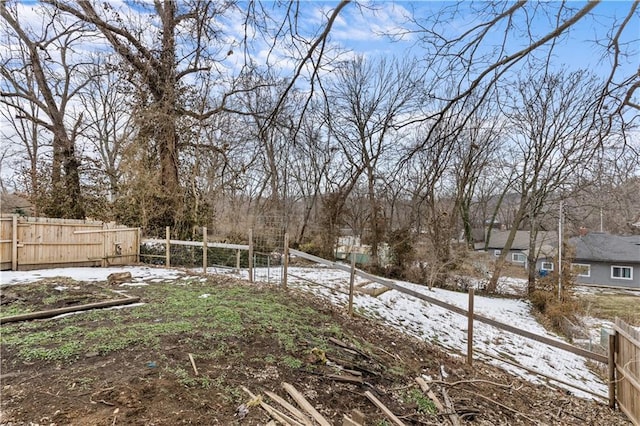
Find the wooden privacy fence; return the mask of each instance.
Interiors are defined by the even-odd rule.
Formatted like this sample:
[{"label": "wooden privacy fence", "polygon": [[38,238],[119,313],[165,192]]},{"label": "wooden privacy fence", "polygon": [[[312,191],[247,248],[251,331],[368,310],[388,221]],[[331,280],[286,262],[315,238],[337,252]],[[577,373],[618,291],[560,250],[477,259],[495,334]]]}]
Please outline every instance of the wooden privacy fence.
[{"label": "wooden privacy fence", "polygon": [[22,217],[15,215],[2,215],[0,219],[0,270],[25,270],[55,267],[123,265],[139,262],[140,228],[126,228],[115,224],[96,221],[34,217]]},{"label": "wooden privacy fence", "polygon": [[615,394],[615,400],[620,408],[636,426],[640,426],[640,332],[617,318],[614,325],[614,334],[612,337],[610,345],[610,352],[615,354],[613,357],[613,363],[615,367],[615,375],[611,379],[616,379]]}]

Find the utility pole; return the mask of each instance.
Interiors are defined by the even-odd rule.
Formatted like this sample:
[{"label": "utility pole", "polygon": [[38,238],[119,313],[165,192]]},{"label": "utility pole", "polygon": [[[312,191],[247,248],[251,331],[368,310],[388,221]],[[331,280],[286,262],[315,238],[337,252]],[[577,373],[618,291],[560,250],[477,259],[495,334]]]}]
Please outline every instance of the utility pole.
[{"label": "utility pole", "polygon": [[562,287],[562,255],[563,233],[562,227],[563,223],[563,202],[564,201],[560,200],[559,210],[558,231],[558,297],[561,301]]},{"label": "utility pole", "polygon": [[600,231],[601,233],[604,232],[603,229],[603,209],[601,206],[600,211]]}]

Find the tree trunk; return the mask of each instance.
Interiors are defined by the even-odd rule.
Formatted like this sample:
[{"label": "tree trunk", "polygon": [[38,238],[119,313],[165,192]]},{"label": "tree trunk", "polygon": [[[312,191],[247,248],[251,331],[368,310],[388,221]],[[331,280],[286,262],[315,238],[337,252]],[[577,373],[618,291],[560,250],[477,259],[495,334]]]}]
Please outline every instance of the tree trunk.
[{"label": "tree trunk", "polygon": [[487,286],[487,293],[495,293],[497,287],[497,283],[506,262],[507,256],[511,248],[517,232],[519,225],[524,217],[526,203],[521,201],[520,206],[518,210],[506,242],[496,263],[494,271],[490,280]]},{"label": "tree trunk", "polygon": [[381,238],[381,233],[379,219],[379,210],[375,192],[375,178],[372,170],[369,170],[368,175],[368,196],[371,213],[370,217],[371,237],[371,266],[375,268],[379,265],[378,252],[378,248]]},{"label": "tree trunk", "polygon": [[535,291],[536,287],[536,260],[537,256],[536,251],[536,245],[537,231],[535,228],[535,221],[532,221],[532,226],[530,231],[529,242],[529,252],[527,257],[528,279],[528,286],[527,288],[529,296]]}]

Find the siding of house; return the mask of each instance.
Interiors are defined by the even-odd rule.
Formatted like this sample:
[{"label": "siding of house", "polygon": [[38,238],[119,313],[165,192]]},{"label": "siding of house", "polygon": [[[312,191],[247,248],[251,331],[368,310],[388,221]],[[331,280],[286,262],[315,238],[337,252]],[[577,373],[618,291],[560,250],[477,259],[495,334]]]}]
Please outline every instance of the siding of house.
[{"label": "siding of house", "polygon": [[[619,262],[613,263],[588,261],[577,259],[572,263],[587,264],[591,266],[590,275],[589,277],[579,276],[575,277],[577,282],[583,284],[603,285],[620,287],[636,289],[640,289],[640,263],[636,264],[632,263]],[[611,266],[615,264],[617,266],[625,266],[633,268],[633,280],[611,278]]]}]

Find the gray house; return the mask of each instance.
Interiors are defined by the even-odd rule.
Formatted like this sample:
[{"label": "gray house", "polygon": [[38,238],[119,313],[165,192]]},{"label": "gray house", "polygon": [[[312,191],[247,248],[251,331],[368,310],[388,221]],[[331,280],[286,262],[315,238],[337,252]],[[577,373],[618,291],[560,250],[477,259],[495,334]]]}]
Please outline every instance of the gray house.
[{"label": "gray house", "polygon": [[[549,272],[554,270],[553,257],[556,251],[557,237],[555,233],[549,232],[539,232],[536,241],[536,251],[534,254],[537,260],[536,270]],[[525,230],[518,230],[506,258],[508,262],[526,267],[529,253],[529,244],[530,232]],[[497,259],[501,254],[505,247],[510,231],[493,229],[490,234],[486,250],[492,258]],[[486,235],[478,239],[482,239],[474,244],[474,250],[484,250]]]},{"label": "gray house", "polygon": [[640,236],[619,236],[593,232],[582,236],[570,238],[569,242],[575,249],[574,259],[571,265],[572,270],[576,273],[576,279],[577,283],[640,289]]}]

